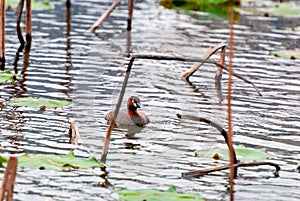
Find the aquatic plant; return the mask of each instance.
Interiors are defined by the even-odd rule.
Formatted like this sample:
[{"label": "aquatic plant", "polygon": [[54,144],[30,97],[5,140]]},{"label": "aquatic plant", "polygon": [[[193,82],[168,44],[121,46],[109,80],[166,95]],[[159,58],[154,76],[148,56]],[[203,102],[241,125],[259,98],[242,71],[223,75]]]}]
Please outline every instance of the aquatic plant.
[{"label": "aquatic plant", "polygon": [[40,97],[42,98],[24,97],[20,97],[22,98],[14,98],[12,101],[8,102],[8,105],[26,106],[29,107],[35,107],[42,108],[40,107],[46,108],[50,108],[61,107],[71,104],[71,102],[69,101],[63,100],[59,100],[47,98]]},{"label": "aquatic plant", "polygon": [[114,191],[120,195],[120,200],[123,201],[139,201],[143,200],[152,201],[158,201],[162,200],[167,201],[192,201],[190,200],[196,201],[200,201],[204,200],[198,194],[194,193],[178,193],[175,188],[175,186],[171,186],[168,190],[164,191],[155,189],[150,189],[134,190],[130,190],[126,188],[121,190]]},{"label": "aquatic plant", "polygon": [[4,71],[0,71],[0,83],[3,83],[9,81],[7,82],[11,82],[14,81],[17,75],[13,74],[10,70],[6,70]]},{"label": "aquatic plant", "polygon": [[[41,0],[32,0],[31,2],[31,6],[33,10],[41,10],[50,9],[52,8],[50,2],[47,0],[39,1]],[[20,2],[20,0],[6,0],[6,4],[8,6],[6,7],[17,8]]]},{"label": "aquatic plant", "polygon": [[[71,152],[65,155],[47,154],[24,154],[18,157],[18,167],[24,168],[35,169],[59,170],[67,170],[81,168],[79,169],[84,169],[94,167],[98,167],[102,168],[105,166],[101,163],[99,163],[95,157],[92,157],[86,160],[86,159],[75,157],[73,152]],[[0,167],[4,167],[7,163],[8,161],[8,157],[0,156]]]}]

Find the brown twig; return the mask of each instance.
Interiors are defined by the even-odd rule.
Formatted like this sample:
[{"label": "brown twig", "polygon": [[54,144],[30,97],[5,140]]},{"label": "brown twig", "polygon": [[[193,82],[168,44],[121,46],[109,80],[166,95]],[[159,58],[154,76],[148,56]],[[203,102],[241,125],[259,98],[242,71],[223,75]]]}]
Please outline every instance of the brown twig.
[{"label": "brown twig", "polygon": [[32,24],[31,17],[32,13],[31,8],[31,0],[26,0],[26,16],[25,20],[26,28],[25,30],[26,34],[26,44],[25,48],[26,50],[30,50],[31,46],[32,36]]},{"label": "brown twig", "polygon": [[72,144],[77,145],[78,143],[79,138],[80,136],[77,121],[76,123],[73,119],[70,123],[69,132],[68,131],[69,137],[69,143]]},{"label": "brown twig", "polygon": [[234,22],[234,15],[233,10],[234,9],[230,8],[230,27],[229,48],[229,65],[228,69],[229,75],[228,81],[227,100],[227,104],[228,108],[227,112],[228,116],[228,143],[230,158],[230,174],[229,178],[230,194],[230,200],[233,201],[234,199],[234,179],[236,176],[236,172],[234,166],[236,160],[235,155],[235,153],[234,149],[232,145],[233,144],[232,139],[233,134],[232,127],[231,99],[232,77],[233,70],[232,69],[233,67],[232,62],[233,56],[234,38],[234,26],[233,28]]},{"label": "brown twig", "polygon": [[123,99],[127,84],[130,73],[134,60],[134,58],[131,58],[128,65],[123,83],[120,94],[119,95],[118,101],[115,108],[114,113],[114,118],[111,120],[107,130],[103,148],[101,158],[101,162],[104,163],[106,162],[106,159],[108,151],[111,135],[111,133],[115,125],[115,119],[117,119],[117,118],[121,104]]},{"label": "brown twig", "polygon": [[[221,64],[219,65],[225,65],[226,48],[226,47],[227,46],[223,46],[221,50],[221,54],[219,63]],[[218,65],[218,69],[216,73],[215,78],[217,80],[221,80],[223,69],[219,66]]]},{"label": "brown twig", "polygon": [[[213,64],[219,67],[228,72],[228,68],[226,66],[219,63],[215,61],[207,59],[195,58],[191,58],[173,56],[157,55],[143,55],[138,54],[131,56],[138,59],[144,59],[163,60],[173,60],[178,61],[193,62],[197,62]],[[253,83],[242,76],[233,72],[232,71],[232,76],[234,76],[238,78],[251,85],[255,89],[258,94],[258,95],[262,96],[262,95],[259,90],[254,83]]]},{"label": "brown twig", "polygon": [[21,44],[19,49],[23,49],[25,42],[24,38],[23,37],[21,28],[20,23],[21,23],[22,15],[24,4],[24,0],[20,0],[20,1],[16,10],[17,17],[16,28],[18,38],[20,42],[20,44]]},{"label": "brown twig", "polygon": [[0,70],[4,70],[5,64],[5,0],[0,0]]},{"label": "brown twig", "polygon": [[110,14],[121,2],[121,0],[116,0],[109,8],[109,9],[104,12],[98,19],[90,28],[89,31],[91,32],[95,32],[95,31],[102,23]]},{"label": "brown twig", "polygon": [[129,0],[128,11],[127,27],[127,31],[131,31],[132,25],[132,19],[134,4],[134,0]]},{"label": "brown twig", "polygon": [[[215,88],[217,96],[219,99],[219,103],[220,105],[223,100],[222,87],[222,86],[221,82],[222,78],[223,69],[219,66],[218,67],[215,77]],[[221,51],[221,55],[219,63],[220,63],[220,65],[225,65],[226,48],[225,46],[224,46]]]},{"label": "brown twig", "polygon": [[[189,80],[189,77],[202,66],[204,62],[200,62],[202,61],[199,62],[194,65],[194,66],[190,68],[190,70],[185,73],[184,73],[183,77],[187,80]],[[203,58],[203,60],[207,60],[208,59],[220,49],[222,49],[222,53],[223,51],[226,46],[226,45],[222,43],[218,45],[209,51],[207,55]],[[220,73],[218,72],[218,70],[216,74]],[[225,62],[225,58],[224,56],[224,60]],[[221,57],[222,59],[222,56]]]},{"label": "brown twig", "polygon": [[0,194],[0,201],[3,201],[5,198],[6,200],[7,201],[12,201],[14,185],[15,183],[16,171],[17,173],[18,158],[16,157],[10,157],[8,162],[7,165],[3,179],[2,184],[2,186]]},{"label": "brown twig", "polygon": [[[193,177],[197,177],[205,175],[213,172],[218,171],[229,169],[230,169],[230,165],[226,165],[224,166],[220,166],[198,170],[182,173],[182,177],[186,178]],[[275,170],[274,174],[277,178],[279,176],[280,166],[277,164],[269,162],[257,162],[253,161],[255,162],[241,163],[234,164],[234,166],[235,168],[240,167],[248,167],[265,165],[274,166],[276,170]]]}]

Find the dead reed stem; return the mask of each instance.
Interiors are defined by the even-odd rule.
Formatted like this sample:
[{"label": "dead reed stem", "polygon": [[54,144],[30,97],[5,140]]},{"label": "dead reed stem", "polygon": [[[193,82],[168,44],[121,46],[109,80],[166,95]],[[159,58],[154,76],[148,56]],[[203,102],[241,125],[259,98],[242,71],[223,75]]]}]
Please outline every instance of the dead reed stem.
[{"label": "dead reed stem", "polygon": [[127,31],[131,31],[132,25],[133,7],[134,9],[134,0],[129,0],[128,8],[128,12],[127,27]]},{"label": "dead reed stem", "polygon": [[7,201],[12,201],[14,185],[15,183],[16,171],[17,173],[18,158],[16,157],[10,157],[5,171],[2,183],[2,186],[0,194],[0,201],[3,201],[4,199]]},{"label": "dead reed stem", "polygon": [[120,94],[119,95],[118,101],[115,108],[114,113],[114,118],[111,120],[107,130],[103,148],[101,158],[101,162],[104,163],[106,162],[107,155],[110,141],[112,131],[115,125],[115,118],[116,120],[119,112],[119,111],[124,95],[128,81],[129,76],[130,74],[131,68],[133,64],[134,60],[134,58],[131,58],[128,65],[123,83]]},{"label": "dead reed stem", "polygon": [[3,70],[4,70],[5,64],[5,0],[0,0],[0,69]]},{"label": "dead reed stem", "polygon": [[229,75],[228,82],[228,93],[227,97],[228,111],[227,110],[228,116],[228,144],[230,156],[230,175],[229,179],[230,191],[230,200],[233,201],[234,199],[234,180],[236,173],[235,175],[234,160],[234,150],[232,144],[233,144],[232,139],[233,134],[232,127],[232,121],[231,106],[231,102],[232,74],[232,61],[233,57],[234,37],[234,15],[233,10],[234,9],[230,8],[230,28],[229,47],[229,62],[228,71]]},{"label": "dead reed stem", "polygon": [[131,55],[131,31],[127,31],[127,36],[126,34],[127,39],[126,37],[127,41],[126,39],[127,45],[127,46],[126,49],[127,47],[126,51],[127,55],[125,55],[129,58]]},{"label": "dead reed stem", "polygon": [[[213,127],[217,129],[224,138],[225,141],[228,147],[228,149],[232,149],[233,151],[233,155],[234,163],[235,165],[238,161],[237,160],[235,151],[232,144],[229,144],[229,140],[228,133],[218,124],[212,121],[205,118],[193,116],[191,115],[181,115],[177,114],[178,117],[182,119],[187,119],[196,121],[200,121],[212,126]],[[237,175],[237,170],[238,172],[237,166],[234,171],[235,175],[236,177]]]},{"label": "dead reed stem", "polygon": [[[138,54],[131,56],[138,59],[144,59],[163,60],[173,60],[180,61],[193,62],[197,62],[213,64],[219,67],[228,72],[229,71],[227,67],[215,61],[207,59],[195,58],[190,58],[173,56],[157,55],[143,55]],[[248,80],[242,76],[238,74],[237,74],[232,71],[232,76],[234,76],[240,79],[249,84],[251,84],[258,94],[258,95],[262,96],[262,95],[259,90],[255,85],[255,84]],[[184,75],[183,77],[185,78]]]},{"label": "dead reed stem", "polygon": [[76,120],[72,120],[70,123],[69,130],[68,135],[69,133],[69,143],[72,144],[77,145],[78,143],[78,141],[80,136],[77,122],[74,121]]},{"label": "dead reed stem", "polygon": [[[183,77],[187,80],[189,79],[189,77],[193,75],[195,71],[196,71],[202,66],[204,62],[201,62],[201,61],[197,63],[192,67],[191,66],[190,70],[185,73],[184,73]],[[203,60],[207,60],[208,59],[220,49],[222,49],[222,53],[223,51],[223,50],[226,46],[226,45],[222,43],[216,46],[212,49],[210,50],[206,56],[204,56]],[[217,71],[217,75],[219,73],[221,73]],[[222,59],[222,55],[221,53],[221,57]],[[224,60],[225,62],[225,58],[224,56]],[[222,74],[222,71],[221,72]]]},{"label": "dead reed stem", "polygon": [[31,0],[26,0],[26,17],[25,21],[26,27],[25,31],[26,33],[26,45],[25,49],[28,50],[31,48],[32,34],[32,22],[31,18],[32,14],[31,7]]},{"label": "dead reed stem", "polygon": [[[223,46],[221,50],[221,54],[220,61],[219,60],[220,65],[225,65],[226,48],[226,47],[227,46]],[[223,70],[219,65],[215,76],[216,81],[217,80],[221,80]]]},{"label": "dead reed stem", "polygon": [[24,38],[23,37],[21,28],[20,24],[22,19],[22,15],[24,4],[24,0],[20,0],[19,4],[16,11],[17,17],[16,27],[17,35],[21,45],[20,44],[20,49],[23,49],[25,42]]},{"label": "dead reed stem", "polygon": [[121,2],[121,0],[116,0],[109,8],[109,9],[104,12],[98,19],[90,28],[89,31],[91,32],[95,32],[95,31],[103,22],[110,14]]},{"label": "dead reed stem", "polygon": [[[229,169],[231,168],[231,165],[227,165],[223,166],[220,166],[198,170],[182,173],[182,177],[186,178],[193,177],[197,177],[205,175],[213,172],[218,171]],[[258,162],[254,161],[254,162],[243,163],[239,163],[235,164],[234,165],[235,168],[242,167],[251,167],[256,166],[267,165],[275,167],[276,170],[275,170],[274,174],[277,178],[279,170],[281,169],[279,165],[274,163],[268,162]]]}]

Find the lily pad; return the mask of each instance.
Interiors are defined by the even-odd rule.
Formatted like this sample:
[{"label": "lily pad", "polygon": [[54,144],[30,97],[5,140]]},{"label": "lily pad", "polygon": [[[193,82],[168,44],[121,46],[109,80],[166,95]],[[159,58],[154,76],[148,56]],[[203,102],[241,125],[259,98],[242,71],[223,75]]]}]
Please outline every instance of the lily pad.
[{"label": "lily pad", "polygon": [[166,191],[164,191],[153,189],[135,190],[137,191],[125,189],[114,191],[120,195],[120,196],[119,200],[124,201],[140,201],[144,200],[151,201],[191,201],[201,201],[205,200],[201,198],[198,194],[194,193],[178,193],[173,185]]},{"label": "lily pad", "polygon": [[10,70],[6,70],[4,71],[0,71],[0,83],[3,83],[7,81],[11,82],[14,81],[14,77],[17,75],[13,74]]},{"label": "lily pad", "polygon": [[300,7],[290,3],[286,2],[284,3],[276,4],[268,10],[268,12],[276,16],[293,17],[295,17],[300,16]]},{"label": "lily pad", "polygon": [[[248,148],[241,146],[237,146],[239,147],[235,147],[235,150],[237,159],[243,162],[260,161],[268,158],[269,156],[265,149],[254,149]],[[195,155],[197,157],[204,157],[213,158],[217,160],[225,160],[229,161],[230,159],[228,148],[212,148],[214,149],[201,150],[196,152]]]},{"label": "lily pad", "polygon": [[8,159],[4,157],[3,158],[0,154],[0,168],[3,168],[5,166],[3,165],[5,162],[5,165],[8,161]]},{"label": "lily pad", "polygon": [[[104,167],[104,165],[103,164],[98,162],[95,157],[93,157],[87,160],[79,158],[76,158],[72,152],[68,154],[63,156],[52,154],[38,154],[32,155],[28,154],[24,154],[18,157],[18,167],[34,169],[60,170],[68,169],[73,168],[79,168],[84,169],[94,167]],[[7,163],[8,159],[0,156],[0,167]]]},{"label": "lily pad", "polygon": [[49,108],[60,107],[71,104],[71,102],[69,101],[62,100],[58,100],[46,98],[37,98],[29,97],[25,97],[23,98],[14,98],[14,100],[12,102],[8,102],[9,105],[27,106],[30,107],[44,107]]},{"label": "lily pad", "polygon": [[283,51],[275,52],[270,52],[270,56],[271,55],[283,58],[290,59],[300,59],[300,51],[298,50],[299,51],[295,50],[287,50]]},{"label": "lily pad", "polygon": [[[52,8],[49,1],[47,0],[31,0],[31,9],[34,10],[45,10],[50,9]],[[16,9],[18,5],[20,1],[20,0],[6,0],[6,4],[7,6],[15,9],[15,7]],[[25,9],[26,0],[24,3],[24,7]]]}]

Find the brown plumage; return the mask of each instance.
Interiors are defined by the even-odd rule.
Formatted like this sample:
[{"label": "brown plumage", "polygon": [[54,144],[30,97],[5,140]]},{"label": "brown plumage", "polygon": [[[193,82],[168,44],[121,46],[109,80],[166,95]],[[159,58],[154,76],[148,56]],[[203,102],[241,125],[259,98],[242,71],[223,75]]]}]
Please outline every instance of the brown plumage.
[{"label": "brown plumage", "polygon": [[[128,125],[144,126],[150,122],[149,118],[142,112],[137,109],[140,108],[140,99],[136,96],[132,96],[128,99],[127,104],[127,112],[123,111],[120,111],[116,120],[116,124],[119,125],[125,125],[130,126]],[[109,123],[114,117],[114,111],[110,111],[105,117],[105,118],[108,122]]]}]

